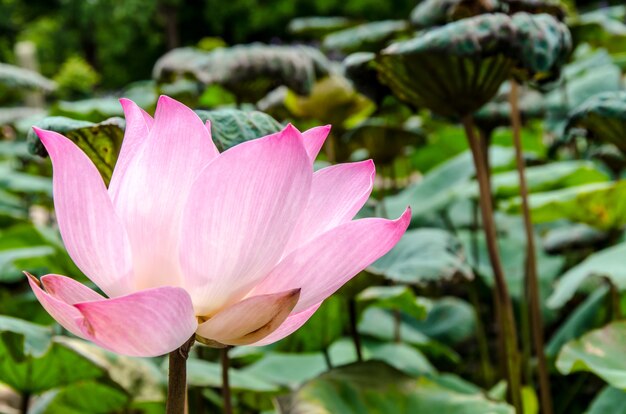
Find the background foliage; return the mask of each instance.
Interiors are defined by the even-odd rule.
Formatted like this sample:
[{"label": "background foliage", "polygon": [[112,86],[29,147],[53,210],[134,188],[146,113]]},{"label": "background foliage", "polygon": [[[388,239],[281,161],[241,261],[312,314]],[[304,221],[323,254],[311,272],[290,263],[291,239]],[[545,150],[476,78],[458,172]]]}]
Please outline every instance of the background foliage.
[{"label": "background foliage", "polygon": [[[481,226],[476,170],[459,119],[471,113],[481,135],[488,141],[498,245],[515,314],[522,357],[524,413],[540,413],[535,373],[538,363],[528,335],[528,293],[525,283],[526,246],[511,131],[510,78],[523,83],[519,104],[523,122],[522,137],[536,249],[540,303],[555,413],[626,413],[625,311],[626,144],[626,94],[623,90],[626,65],[626,7],[621,2],[561,1],[353,0],[241,0],[226,2],[211,0],[54,0],[0,0],[0,413],[163,413],[167,358],[140,359],[115,356],[66,333],[45,313],[30,291],[21,272],[66,274],[89,284],[69,258],[58,235],[53,209],[50,162],[30,128],[33,124],[64,133],[90,156],[107,182],[114,166],[125,126],[118,98],[127,96],[152,113],[159,94],[167,94],[196,109],[202,120],[211,119],[214,139],[220,150],[274,131],[290,121],[301,129],[331,122],[334,130],[315,166],[373,158],[377,166],[376,190],[359,216],[397,217],[409,204],[414,212],[411,227],[399,245],[329,299],[299,332],[271,346],[231,348],[231,383],[238,413],[387,413],[391,412],[512,413],[501,364],[494,301],[494,275]],[[216,350],[196,345],[189,363],[190,413],[214,412],[222,407],[219,358]],[[515,6],[532,14],[514,14]]]}]

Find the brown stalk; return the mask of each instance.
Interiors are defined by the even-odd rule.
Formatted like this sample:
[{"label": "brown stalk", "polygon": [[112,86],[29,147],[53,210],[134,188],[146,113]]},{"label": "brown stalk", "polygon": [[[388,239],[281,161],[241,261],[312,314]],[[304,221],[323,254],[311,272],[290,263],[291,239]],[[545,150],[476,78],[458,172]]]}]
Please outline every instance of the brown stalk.
[{"label": "brown stalk", "polygon": [[540,303],[540,296],[538,282],[536,251],[533,226],[528,199],[528,187],[525,175],[525,163],[523,157],[523,151],[521,139],[521,118],[518,105],[519,95],[519,88],[517,82],[511,78],[510,102],[513,136],[522,205],[522,209],[526,238],[526,290],[528,295],[530,319],[530,325],[537,361],[537,371],[542,412],[546,414],[553,414],[548,368],[544,348],[543,325]]}]

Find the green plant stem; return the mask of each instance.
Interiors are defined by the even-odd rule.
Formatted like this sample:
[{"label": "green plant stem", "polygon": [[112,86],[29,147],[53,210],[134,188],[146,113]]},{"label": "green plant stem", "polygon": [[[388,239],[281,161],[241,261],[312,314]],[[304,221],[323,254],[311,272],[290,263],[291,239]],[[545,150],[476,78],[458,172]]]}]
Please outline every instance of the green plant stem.
[{"label": "green plant stem", "polygon": [[540,295],[538,282],[536,253],[534,231],[528,200],[528,188],[525,175],[525,163],[523,157],[523,151],[521,139],[521,118],[518,105],[519,86],[515,80],[511,79],[510,103],[511,107],[511,117],[518,175],[526,239],[526,290],[528,294],[528,304],[530,316],[530,325],[537,361],[537,370],[542,414],[552,414],[553,410],[548,369],[544,346],[543,325],[540,302]]},{"label": "green plant stem", "polygon": [[186,362],[191,348],[195,341],[195,334],[179,348],[173,351],[169,355],[168,391],[167,397],[166,408],[166,414],[180,414],[185,412],[185,408],[187,396],[186,367]]},{"label": "green plant stem", "polygon": [[229,377],[230,361],[228,353],[230,347],[225,347],[220,349],[221,364],[222,372],[222,385],[223,407],[223,414],[232,414],[232,401]]},{"label": "green plant stem", "polygon": [[480,207],[487,248],[494,275],[495,285],[495,293],[498,297],[499,309],[497,313],[504,347],[505,371],[507,377],[510,400],[518,414],[522,414],[523,410],[521,394],[520,371],[520,359],[518,345],[516,325],[513,310],[512,300],[509,294],[507,283],[505,278],[497,244],[497,239],[489,177],[483,149],[475,134],[473,118],[469,115],[463,118],[463,124],[473,157],[480,194]]}]

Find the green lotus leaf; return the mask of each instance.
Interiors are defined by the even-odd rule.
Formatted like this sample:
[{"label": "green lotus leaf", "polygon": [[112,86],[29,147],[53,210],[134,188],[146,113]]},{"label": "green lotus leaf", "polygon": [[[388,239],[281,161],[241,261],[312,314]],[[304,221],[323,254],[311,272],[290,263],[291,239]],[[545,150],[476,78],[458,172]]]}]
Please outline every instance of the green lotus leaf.
[{"label": "green lotus leaf", "polygon": [[622,412],[626,412],[626,391],[609,386],[606,386],[600,391],[594,399],[585,414],[603,414],[611,412],[619,413]]},{"label": "green lotus leaf", "polygon": [[337,74],[333,74],[316,82],[308,96],[302,96],[288,91],[285,102],[286,106],[293,115],[325,124],[330,124],[342,128],[349,128],[367,118],[375,109],[375,105],[368,99],[356,91],[347,79]]},{"label": "green lotus leaf", "polygon": [[[510,83],[504,83],[503,86],[496,97],[481,108],[473,115],[477,125],[485,131],[489,132],[500,126],[511,126],[511,108],[509,100]],[[543,98],[542,94],[532,89],[522,88],[518,100],[518,106],[523,124],[534,119],[540,119],[544,117],[548,110],[547,106]]]},{"label": "green lotus leaf", "polygon": [[626,168],[626,155],[613,145],[609,144],[605,144],[590,149],[588,153],[590,158],[600,161],[610,169],[615,178],[620,177],[620,172]]},{"label": "green lotus leaf", "polygon": [[342,136],[342,140],[353,150],[364,149],[368,152],[367,156],[374,159],[376,165],[387,165],[392,163],[394,159],[406,153],[405,149],[409,147],[417,147],[423,145],[426,141],[425,132],[421,129],[413,126],[410,121],[398,125],[398,124],[379,117],[371,117],[360,123],[354,128],[348,131]]},{"label": "green lotus leaf", "polygon": [[[409,375],[418,376],[434,374],[437,372],[435,367],[431,364],[424,354],[417,349],[407,344],[401,342],[397,343],[384,342],[368,339],[364,339],[361,344],[361,353],[363,361],[377,360],[382,361],[399,370]],[[347,338],[342,338],[329,346],[328,353],[333,367],[337,367],[357,362],[358,358],[353,341]]]},{"label": "green lotus leaf", "polygon": [[107,414],[127,411],[131,396],[113,384],[105,384],[91,380],[74,383],[59,389],[50,390],[35,400],[29,412],[35,414]]},{"label": "green lotus leaf", "polygon": [[[390,217],[399,217],[408,205],[412,207],[412,224],[428,222],[430,217],[446,209],[463,194],[471,183],[471,179],[474,175],[474,168],[470,152],[466,151],[441,163],[427,173],[420,181],[409,186],[397,194],[387,197],[380,202],[379,215]],[[493,145],[490,149],[490,157],[492,169],[506,169],[512,165],[514,158],[514,151],[510,148]]]},{"label": "green lotus leaf", "polygon": [[296,18],[290,21],[287,27],[287,31],[290,33],[303,38],[316,39],[324,37],[325,35],[351,27],[358,23],[345,17],[326,17],[316,16],[314,17],[304,17]]},{"label": "green lotus leaf", "polygon": [[387,20],[382,21],[367,23],[332,33],[325,37],[322,45],[324,49],[340,51],[346,53],[351,53],[361,51],[367,51],[374,52],[379,50],[387,44],[391,40],[408,32],[408,25],[406,21],[402,20]]},{"label": "green lotus leaf", "polygon": [[388,309],[394,309],[399,310],[417,319],[424,319],[428,313],[429,303],[421,298],[417,298],[409,286],[370,286],[358,294],[356,298],[357,302],[363,307],[372,306]]},{"label": "green lotus leaf", "polygon": [[626,389],[626,364],[623,357],[623,346],[626,340],[626,321],[617,321],[609,324],[600,329],[589,332],[579,339],[574,340],[566,344],[561,351],[556,362],[557,369],[563,374],[568,374],[581,371],[594,373],[612,386],[619,389]]},{"label": "green lotus leaf", "polygon": [[0,320],[0,381],[21,392],[37,393],[73,383],[77,381],[99,378],[105,375],[104,368],[88,357],[82,354],[63,342],[63,338],[52,338],[51,329],[13,318],[2,316]]},{"label": "green lotus leaf", "polygon": [[328,75],[330,63],[317,49],[305,46],[279,46],[256,43],[225,48],[219,48],[208,52],[192,48],[181,48],[172,50],[160,58],[156,63],[153,70],[153,77],[162,83],[170,83],[179,78],[191,78],[205,85],[219,85],[233,93],[243,101],[256,102],[271,90],[283,84],[300,94],[308,94],[317,79]]},{"label": "green lotus leaf", "polygon": [[617,5],[612,7],[604,7],[594,8],[585,13],[581,13],[577,18],[570,23],[573,38],[576,45],[588,43],[596,47],[604,48],[612,53],[618,53],[623,52],[626,45],[626,25],[625,21],[626,13],[626,6],[622,5]]},{"label": "green lotus leaf", "polygon": [[469,303],[456,297],[448,296],[434,300],[422,299],[423,302],[429,307],[427,317],[422,320],[415,320],[408,322],[414,327],[429,337],[448,345],[453,346],[461,343],[474,335],[476,327],[476,315],[475,311]]},{"label": "green lotus leaf", "polygon": [[[191,358],[187,361],[188,379],[189,385],[193,387],[221,387],[222,382],[221,367],[219,363],[211,362],[196,358]],[[252,373],[248,373],[238,369],[229,368],[230,384],[231,388],[236,391],[241,390],[259,392],[275,392],[279,390],[277,386],[257,376]],[[165,370],[167,363],[165,363],[162,370]]]},{"label": "green lotus leaf", "polygon": [[16,170],[10,162],[0,162],[0,190],[7,190],[14,193],[31,194],[41,193],[51,195],[52,193],[52,184],[49,178],[23,172]]},{"label": "green lotus leaf", "polygon": [[[39,122],[37,126],[43,129],[55,131],[64,135],[75,143],[92,161],[103,177],[105,183],[109,183],[121,147],[124,134],[125,122],[120,118],[112,118],[97,124],[86,121],[76,120],[64,117],[48,117]],[[33,131],[30,130],[27,138],[32,152],[41,156],[47,156],[44,146]]]},{"label": "green lotus leaf", "polygon": [[0,109],[0,125],[9,125],[14,123],[22,119],[28,118],[41,117],[45,116],[46,111],[40,108],[28,107],[5,107]]},{"label": "green lotus leaf", "polygon": [[417,5],[411,12],[410,19],[412,26],[418,29],[423,29],[443,25],[452,21],[477,15],[494,12],[498,10],[499,4],[499,0],[424,0]]},{"label": "green lotus leaf", "polygon": [[459,356],[453,349],[442,343],[430,337],[426,334],[418,327],[414,325],[415,319],[402,313],[400,319],[397,318],[397,313],[388,309],[376,307],[368,307],[362,312],[358,326],[358,331],[363,335],[370,338],[374,338],[381,341],[390,342],[396,341],[398,334],[402,342],[415,347],[425,354],[432,357],[446,359],[452,362],[459,362]]},{"label": "green lotus leaf", "polygon": [[460,20],[425,32],[409,40],[393,43],[378,55],[377,64],[381,81],[389,85],[396,96],[417,107],[426,107],[444,116],[461,117],[476,111],[496,94],[502,82],[514,73],[519,77],[537,80],[551,79],[557,75],[571,47],[569,32],[565,26],[549,15],[533,15],[522,13],[511,16],[500,13],[482,15]]},{"label": "green lotus leaf", "polygon": [[[542,223],[565,219],[590,225],[602,230],[618,229],[626,223],[626,180],[615,182],[599,182],[539,193],[531,194],[529,198],[530,209],[535,223]],[[519,214],[521,210],[521,201],[518,197],[502,204],[506,212]]]},{"label": "green lotus leaf", "polygon": [[610,143],[617,147],[622,153],[626,153],[626,91],[617,91],[615,92],[606,92],[598,94],[588,99],[571,113],[566,128],[566,133],[570,132],[575,133],[574,129],[585,129],[587,138],[605,143]]},{"label": "green lotus leaf", "polygon": [[[580,186],[584,184],[607,182],[610,177],[596,166],[593,162],[572,160],[573,161],[560,161],[542,165],[527,167],[526,172],[526,177],[529,194],[532,194],[564,189],[570,187]],[[495,197],[501,199],[514,197],[519,195],[519,176],[517,171],[507,171],[492,175],[492,192]],[[466,186],[463,193],[474,198],[478,198],[478,191],[477,186]]]},{"label": "green lotus leaf", "polygon": [[368,267],[369,272],[380,275],[397,283],[423,285],[457,278],[466,279],[473,279],[473,272],[467,263],[465,253],[462,245],[452,234],[440,229],[421,228],[414,230],[409,230],[395,247],[391,251]]},{"label": "green lotus leaf", "polygon": [[12,88],[16,88],[37,89],[46,92],[51,92],[55,90],[56,86],[55,82],[45,77],[34,71],[16,66],[11,65],[4,63],[0,63],[0,84]]},{"label": "green lotus leaf", "polygon": [[556,358],[559,352],[566,343],[581,336],[590,330],[599,327],[606,319],[606,312],[602,311],[606,307],[608,286],[601,286],[593,291],[581,304],[568,315],[566,320],[560,325],[546,346],[546,355],[550,358]]},{"label": "green lotus leaf", "polygon": [[608,238],[608,233],[597,229],[585,224],[579,223],[568,223],[567,225],[548,230],[543,237],[543,246],[545,251],[550,254],[558,254],[580,249],[596,247],[602,243],[606,242]]},{"label": "green lotus leaf", "polygon": [[277,343],[277,350],[288,352],[313,352],[323,350],[336,340],[341,337],[343,330],[348,323],[348,318],[347,305],[341,296],[335,295],[324,301],[320,307],[307,322],[304,326],[291,335]]},{"label": "green lotus leaf", "polygon": [[211,120],[211,128],[212,138],[216,146],[220,151],[224,151],[229,148],[240,143],[265,136],[282,130],[282,125],[272,117],[264,113],[257,111],[246,111],[228,108],[208,111],[201,110],[195,111],[203,121]]},{"label": "green lotus leaf", "polygon": [[516,13],[523,12],[534,14],[548,14],[553,16],[562,22],[567,14],[564,5],[558,0],[499,0],[501,9],[512,15]]},{"label": "green lotus leaf", "polygon": [[506,414],[513,414],[513,408],[504,403],[490,401],[479,391],[460,390],[446,386],[445,381],[437,377],[433,378],[425,376],[415,379],[380,361],[368,361],[344,366],[330,371],[312,380],[290,396],[279,398],[279,412],[283,414],[310,413],[343,413],[347,414],[410,413],[473,414],[477,413]]},{"label": "green lotus leaf", "polygon": [[[523,265],[526,255],[526,240],[523,231],[523,225],[521,216],[499,220],[497,224],[502,234],[499,235],[498,242],[502,265],[511,296],[516,301],[522,301],[525,297],[525,273]],[[476,272],[489,287],[494,286],[494,278],[485,239],[483,233],[477,233],[473,235],[468,231],[459,231],[458,237],[462,241],[464,249],[467,253]],[[549,256],[540,248],[540,242],[536,235],[536,256],[540,290],[543,298],[550,293],[555,280],[562,272],[565,262],[563,256]],[[542,303],[543,310],[546,315],[550,309]],[[477,263],[472,259],[477,258]]]},{"label": "green lotus leaf", "polygon": [[374,63],[376,56],[373,52],[357,52],[347,56],[342,62],[343,75],[351,81],[355,89],[372,100],[377,103],[381,103],[384,97],[392,93],[387,86],[380,83]]},{"label": "green lotus leaf", "polygon": [[595,252],[590,255],[583,261],[570,269],[560,277],[554,288],[552,295],[547,300],[547,305],[552,308],[559,308],[566,304],[577,292],[585,287],[595,287],[601,282],[603,278],[610,280],[612,284],[621,290],[626,289],[626,269],[623,265],[623,259],[626,252],[626,243],[620,243],[611,247]]},{"label": "green lotus leaf", "polygon": [[567,27],[552,16],[547,14],[532,15],[527,13],[516,13],[511,18],[515,28],[515,34],[513,47],[517,62],[515,74],[523,79],[529,79],[537,81],[541,81],[558,79],[561,68],[567,60],[572,49],[572,42],[571,35]]},{"label": "green lotus leaf", "polygon": [[60,116],[94,122],[100,122],[112,117],[120,117],[124,115],[123,110],[118,98],[112,97],[103,97],[73,101],[59,101],[52,106],[50,112],[50,116]]}]

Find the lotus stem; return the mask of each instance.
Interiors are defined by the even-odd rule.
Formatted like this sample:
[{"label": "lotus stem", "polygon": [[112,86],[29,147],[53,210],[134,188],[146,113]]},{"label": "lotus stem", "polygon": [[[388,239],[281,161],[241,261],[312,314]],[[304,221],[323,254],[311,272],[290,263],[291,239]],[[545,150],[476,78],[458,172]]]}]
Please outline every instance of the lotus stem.
[{"label": "lotus stem", "polygon": [[401,333],[401,329],[402,317],[401,312],[398,308],[393,310],[394,318],[394,341],[399,344],[402,340]]},{"label": "lotus stem", "polygon": [[473,156],[480,196],[480,207],[487,248],[494,275],[496,301],[499,305],[496,313],[502,337],[505,371],[507,377],[510,400],[518,414],[523,414],[523,408],[521,395],[520,362],[516,325],[513,310],[513,305],[509,293],[498,249],[490,182],[488,172],[488,167],[482,145],[474,131],[474,122],[472,116],[468,115],[463,118],[463,124]]},{"label": "lotus stem", "polygon": [[[361,342],[360,337],[358,330],[357,312],[356,301],[352,296],[348,301],[349,313],[350,331],[355,349],[358,363],[363,361],[362,352]],[[330,363],[329,366],[330,369]]]},{"label": "lotus stem", "polygon": [[544,347],[543,324],[540,303],[540,296],[538,282],[536,253],[533,224],[528,201],[528,187],[525,175],[525,165],[521,140],[521,118],[518,105],[519,89],[517,82],[511,78],[510,102],[511,110],[511,118],[517,168],[518,173],[523,217],[526,236],[526,278],[525,282],[528,299],[531,332],[537,359],[537,371],[539,383],[540,398],[543,414],[553,414],[549,376]]},{"label": "lotus stem", "polygon": [[322,351],[327,368],[327,370],[331,370],[333,367],[329,352],[328,347],[324,347]]},{"label": "lotus stem", "polygon": [[167,397],[166,408],[166,414],[178,414],[186,412],[187,389],[186,372],[186,362],[188,358],[189,352],[195,341],[195,334],[179,348],[173,351],[169,355],[168,391]]},{"label": "lotus stem", "polygon": [[223,414],[232,414],[232,401],[229,377],[230,361],[228,353],[230,347],[225,347],[220,350],[222,373],[222,386],[223,408]]},{"label": "lotus stem", "polygon": [[621,304],[621,299],[619,291],[616,285],[608,278],[606,280],[609,287],[609,292],[611,315],[611,321],[617,321],[622,319]]},{"label": "lotus stem", "polygon": [[488,340],[485,328],[481,318],[482,314],[477,280],[473,280],[469,282],[469,297],[474,309],[476,320],[476,325],[475,330],[480,358],[483,381],[486,386],[490,386],[493,385],[493,369],[490,358]]},{"label": "lotus stem", "polygon": [[28,414],[31,396],[30,392],[26,391],[21,394],[20,413],[23,414]]}]

